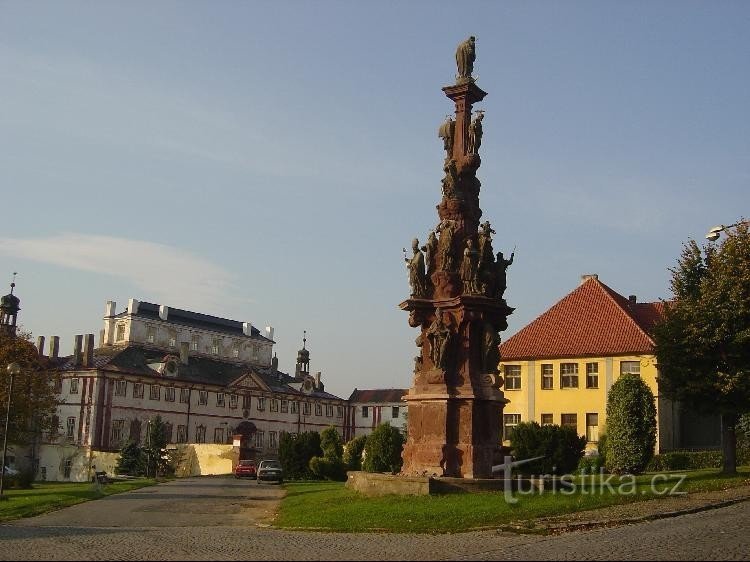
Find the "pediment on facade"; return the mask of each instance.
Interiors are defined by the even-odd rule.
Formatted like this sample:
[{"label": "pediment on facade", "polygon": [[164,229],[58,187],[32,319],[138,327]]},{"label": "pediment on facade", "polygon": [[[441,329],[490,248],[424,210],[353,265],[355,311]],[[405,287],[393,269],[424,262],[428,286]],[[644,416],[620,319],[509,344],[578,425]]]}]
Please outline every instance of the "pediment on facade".
[{"label": "pediment on facade", "polygon": [[230,387],[237,389],[270,391],[270,389],[259,376],[251,372],[242,375],[230,383]]}]

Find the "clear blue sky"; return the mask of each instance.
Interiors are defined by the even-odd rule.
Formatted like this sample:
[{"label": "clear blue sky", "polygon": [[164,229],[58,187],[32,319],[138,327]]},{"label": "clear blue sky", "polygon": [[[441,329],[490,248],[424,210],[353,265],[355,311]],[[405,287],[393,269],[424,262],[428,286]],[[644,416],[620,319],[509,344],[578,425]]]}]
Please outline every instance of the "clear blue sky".
[{"label": "clear blue sky", "polygon": [[417,336],[397,306],[409,290],[401,249],[436,225],[443,152],[436,128],[453,107],[440,89],[455,79],[454,47],[471,33],[477,37],[477,83],[490,94],[485,99],[481,205],[496,231],[495,248],[508,253],[517,245],[516,260],[509,270],[507,301],[517,308],[503,337],[509,337],[577,286],[581,273],[592,273],[619,292],[650,300],[669,297],[669,272],[685,239],[701,239],[710,226],[747,217],[750,188],[750,3],[746,2],[342,2],[46,2],[0,1],[0,180],[3,215],[0,225],[0,281],[6,285],[17,270],[22,324],[36,335],[60,335],[67,353],[75,333],[99,333],[106,299],[117,300],[119,311],[130,297],[274,327],[281,367],[291,371],[306,328],[313,371],[321,370],[328,389],[346,398],[353,388],[409,387]]}]

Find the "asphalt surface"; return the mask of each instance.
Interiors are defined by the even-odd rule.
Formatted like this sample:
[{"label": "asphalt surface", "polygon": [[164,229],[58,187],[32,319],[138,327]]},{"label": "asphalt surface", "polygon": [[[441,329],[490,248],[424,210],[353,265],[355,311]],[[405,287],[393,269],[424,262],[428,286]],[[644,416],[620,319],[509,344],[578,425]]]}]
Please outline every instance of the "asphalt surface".
[{"label": "asphalt surface", "polygon": [[553,536],[536,536],[490,531],[445,535],[372,534],[340,534],[280,531],[265,527],[284,492],[279,486],[229,478],[193,478],[174,481],[106,498],[0,526],[0,560],[260,560],[291,559],[295,560],[480,559],[546,560],[551,559],[695,560],[750,559],[750,502],[684,516],[625,526]]}]

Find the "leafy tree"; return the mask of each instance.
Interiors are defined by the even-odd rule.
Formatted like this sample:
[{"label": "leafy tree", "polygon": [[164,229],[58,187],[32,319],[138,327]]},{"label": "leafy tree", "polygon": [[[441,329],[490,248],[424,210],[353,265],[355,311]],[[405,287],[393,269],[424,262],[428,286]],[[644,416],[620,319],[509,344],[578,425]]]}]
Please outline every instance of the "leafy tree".
[{"label": "leafy tree", "polygon": [[653,456],[656,443],[656,411],[655,398],[650,388],[639,376],[631,374],[623,374],[612,386],[608,395],[606,411],[607,417],[607,431],[605,460],[607,471],[618,474],[637,474],[642,473]]},{"label": "leafy tree", "polygon": [[[40,356],[34,344],[30,341],[31,335],[27,333],[19,333],[13,336],[0,332],[0,407],[4,418],[10,384],[10,378],[6,370],[9,364],[15,362],[20,365],[20,373],[14,376],[11,401],[11,408],[8,426],[8,442],[26,446],[43,433],[57,432],[59,423],[55,414],[57,406],[62,403],[55,389],[60,379],[59,373],[54,370],[48,359]],[[3,438],[4,424],[0,424],[0,442]]]},{"label": "leafy tree", "polygon": [[351,440],[345,445],[344,449],[343,460],[348,470],[355,471],[360,471],[362,468],[362,455],[366,444],[367,436],[362,435]]},{"label": "leafy tree", "polygon": [[323,431],[320,436],[320,444],[323,454],[322,456],[316,456],[311,459],[309,463],[309,467],[314,476],[323,479],[342,481],[346,481],[346,467],[343,461],[343,445],[339,434],[335,427],[331,426]]},{"label": "leafy tree", "polygon": [[146,463],[146,457],[144,451],[140,445],[132,441],[128,441],[123,447],[120,452],[120,457],[115,468],[115,474],[125,474],[133,476],[140,476],[145,473]]},{"label": "leafy tree", "polygon": [[402,462],[402,453],[404,442],[403,434],[396,428],[387,423],[383,423],[378,426],[367,438],[365,446],[365,459],[363,465],[363,469],[368,472],[390,472],[395,473],[401,470]]},{"label": "leafy tree", "polygon": [[750,240],[749,223],[745,222],[727,234],[719,245],[710,245],[701,249],[693,239],[686,243],[676,266],[672,271],[671,286],[675,300],[666,303],[664,321],[655,327],[654,338],[660,373],[660,391],[698,412],[721,415],[722,435],[723,473],[736,474],[737,457],[735,428],[741,414],[750,411]]},{"label": "leafy tree", "polygon": [[307,432],[296,435],[286,433],[281,436],[279,451],[279,457],[286,479],[310,479],[314,477],[309,467],[310,460],[314,457],[322,455],[320,436],[317,432]]},{"label": "leafy tree", "polygon": [[519,466],[518,470],[527,474],[543,475],[550,474],[567,474],[573,472],[578,466],[580,460],[583,456],[586,442],[585,437],[579,436],[575,429],[566,426],[550,425],[542,426],[536,422],[524,422],[517,425],[511,433],[511,449],[516,459],[521,460],[543,457],[537,460]]},{"label": "leafy tree", "polygon": [[340,436],[335,427],[331,426],[324,430],[320,435],[320,446],[323,452],[323,456],[331,458],[337,458],[341,459],[343,455],[343,444]]},{"label": "leafy tree", "polygon": [[147,460],[147,474],[151,476],[165,475],[171,472],[171,466],[167,450],[168,438],[166,428],[166,424],[159,414],[153,419],[149,421],[147,437],[143,450]]}]

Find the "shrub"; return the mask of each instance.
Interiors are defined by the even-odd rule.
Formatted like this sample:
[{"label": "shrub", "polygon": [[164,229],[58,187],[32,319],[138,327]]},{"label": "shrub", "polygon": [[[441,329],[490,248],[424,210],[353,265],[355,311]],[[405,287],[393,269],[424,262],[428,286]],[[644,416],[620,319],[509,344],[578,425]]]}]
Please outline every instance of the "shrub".
[{"label": "shrub", "polygon": [[602,465],[606,466],[606,449],[607,437],[605,433],[601,433],[598,438],[597,447],[598,453],[602,463]]},{"label": "shrub", "polygon": [[346,481],[346,467],[342,459],[338,458],[332,458],[324,456],[318,456],[312,458],[309,463],[309,467],[311,472],[316,478],[324,480],[342,481]]},{"label": "shrub", "polygon": [[655,399],[651,390],[641,378],[635,375],[624,374],[611,387],[607,403],[607,421],[606,464],[608,471],[618,474],[639,474],[645,469],[654,452],[656,441],[656,414]]},{"label": "shrub", "polygon": [[401,457],[403,448],[404,440],[403,436],[399,430],[387,423],[383,423],[376,428],[367,438],[364,450],[365,452],[365,459],[363,465],[363,469],[368,472],[387,472],[396,473],[400,471],[403,462]]},{"label": "shrub", "polygon": [[518,466],[518,470],[523,473],[539,475],[550,474],[567,474],[575,471],[584,452],[586,441],[585,437],[579,436],[573,428],[554,425],[547,425],[541,426],[535,422],[524,422],[515,427],[511,435],[511,448],[516,461],[538,457],[544,458]]},{"label": "shrub", "polygon": [[335,458],[340,459],[343,457],[343,444],[340,436],[335,427],[331,426],[324,430],[320,435],[320,447],[324,455],[322,456],[333,459]]},{"label": "shrub", "polygon": [[344,448],[343,460],[348,470],[355,471],[360,471],[362,468],[362,457],[367,437],[365,436],[359,436],[349,441]]},{"label": "shrub", "polygon": [[311,479],[315,477],[309,467],[310,461],[313,457],[320,456],[322,452],[320,445],[320,435],[316,432],[307,432],[296,435],[286,433],[281,436],[279,447],[279,457],[284,473],[285,479]]},{"label": "shrub", "polygon": [[585,455],[580,460],[578,464],[577,471],[582,474],[599,474],[604,467],[604,459],[599,455]]}]

